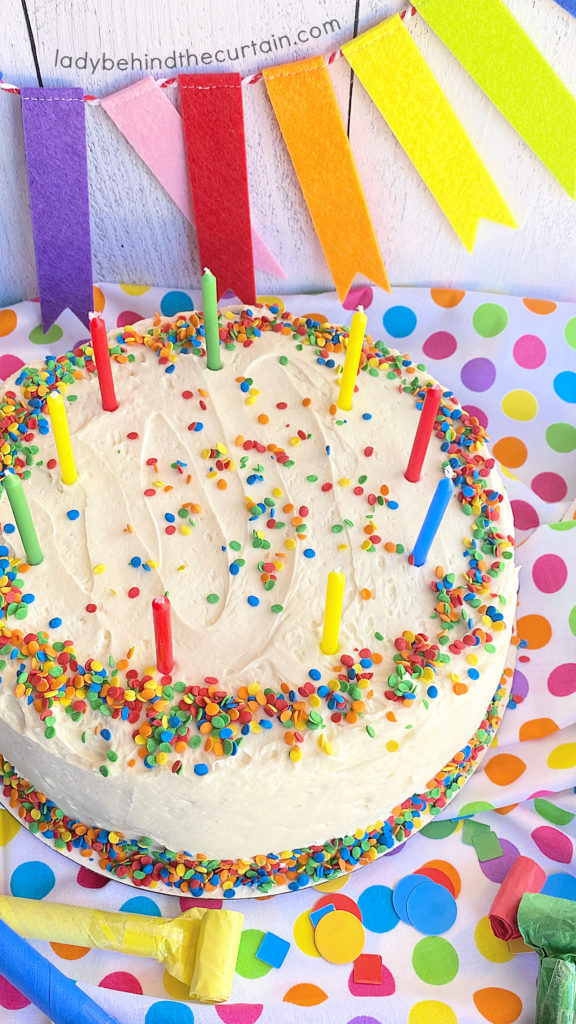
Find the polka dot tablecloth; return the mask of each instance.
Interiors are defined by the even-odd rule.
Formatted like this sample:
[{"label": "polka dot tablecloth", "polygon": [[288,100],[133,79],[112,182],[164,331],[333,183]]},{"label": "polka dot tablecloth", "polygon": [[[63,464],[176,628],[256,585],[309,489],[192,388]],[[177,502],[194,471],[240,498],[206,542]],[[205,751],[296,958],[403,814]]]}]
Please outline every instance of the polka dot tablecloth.
[{"label": "polka dot tablecloth", "polygon": [[[518,659],[509,706],[496,741],[480,769],[449,808],[450,818],[437,819],[398,851],[345,878],[292,894],[237,904],[245,919],[232,1002],[216,1008],[174,1001],[186,996],[160,965],[148,961],[59,944],[38,944],[39,949],[126,1024],[292,1024],[302,1021],[318,1024],[510,1024],[533,1021],[537,957],[531,953],[515,953],[492,933],[487,915],[498,886],[518,853],[537,859],[547,873],[546,892],[575,900],[576,757],[576,305],[443,289],[397,289],[389,296],[363,286],[351,291],[344,308],[366,307],[371,332],[422,361],[486,425],[513,505],[522,569],[518,629],[527,642]],[[39,900],[46,899],[154,915],[175,915],[195,901],[134,890],[79,867],[43,846],[2,810],[0,816],[2,891]],[[26,302],[0,312],[0,377],[8,377],[29,359],[64,351],[87,336],[85,328],[68,312],[44,335],[40,329],[38,303]],[[338,966],[325,962],[316,952],[308,912],[319,903],[350,911],[363,920],[366,952],[382,955],[381,977],[368,984],[355,983],[351,964]],[[421,870],[447,885],[456,899],[457,919],[443,935],[425,935],[397,918],[390,893],[402,877]],[[95,289],[95,303],[110,327],[126,325],[159,310],[167,317],[198,304],[198,293],[125,285],[102,285]],[[1,1024],[45,1024],[46,1019],[0,976]],[[475,848],[462,841],[465,816],[490,827],[499,839],[502,855],[480,864]],[[283,297],[290,310],[342,321],[342,308],[331,295]],[[291,942],[283,967],[274,970],[255,956],[266,930]]]}]

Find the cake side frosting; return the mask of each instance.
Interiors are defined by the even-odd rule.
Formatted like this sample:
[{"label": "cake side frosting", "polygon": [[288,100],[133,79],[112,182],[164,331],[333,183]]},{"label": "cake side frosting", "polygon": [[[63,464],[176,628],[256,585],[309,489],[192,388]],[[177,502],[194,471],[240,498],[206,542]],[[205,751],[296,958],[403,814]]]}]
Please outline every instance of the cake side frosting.
[{"label": "cake side frosting", "polygon": [[[258,309],[222,318],[224,371],[208,372],[201,357],[201,318],[192,314],[167,330],[161,318],[122,331],[115,372],[120,406],[115,414],[102,413],[89,351],[48,368],[48,389],[64,371],[70,379],[68,411],[79,474],[78,484],[66,489],[53,466],[53,438],[40,427],[28,495],[46,558],[22,577],[35,595],[21,639],[6,618],[0,710],[0,748],[11,763],[73,818],[180,850],[228,859],[319,844],[390,816],[404,799],[421,792],[475,732],[498,688],[510,641],[516,594],[511,512],[480,429],[447,392],[420,484],[409,484],[403,477],[424,388],[433,380],[407,358],[369,341],[351,414],[334,407],[345,331]],[[460,493],[451,504],[426,566],[416,570],[407,559],[437,481],[449,462]],[[327,658],[319,649],[327,571],[338,565],[347,575],[340,655]],[[168,589],[172,603],[176,666],[171,679],[155,674],[150,600]],[[43,404],[35,369],[17,375],[26,400]]]}]

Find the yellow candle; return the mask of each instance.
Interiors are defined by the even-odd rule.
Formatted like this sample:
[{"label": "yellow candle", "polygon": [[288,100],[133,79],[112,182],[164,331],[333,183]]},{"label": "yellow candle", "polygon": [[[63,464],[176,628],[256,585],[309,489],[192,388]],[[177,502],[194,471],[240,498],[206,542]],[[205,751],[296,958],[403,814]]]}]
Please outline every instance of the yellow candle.
[{"label": "yellow candle", "polygon": [[71,485],[77,480],[77,475],[63,396],[57,392],[52,392],[47,398],[47,406],[50,417],[60,465],[62,481],[64,484]]},{"label": "yellow candle", "polygon": [[333,655],[337,653],[339,645],[339,637],[345,582],[345,576],[343,572],[336,570],[328,573],[326,599],[321,649],[326,655]]},{"label": "yellow candle", "polygon": [[352,399],[366,330],[367,318],[362,306],[359,306],[352,318],[343,370],[341,378],[338,405],[342,410],[349,411],[352,407]]}]

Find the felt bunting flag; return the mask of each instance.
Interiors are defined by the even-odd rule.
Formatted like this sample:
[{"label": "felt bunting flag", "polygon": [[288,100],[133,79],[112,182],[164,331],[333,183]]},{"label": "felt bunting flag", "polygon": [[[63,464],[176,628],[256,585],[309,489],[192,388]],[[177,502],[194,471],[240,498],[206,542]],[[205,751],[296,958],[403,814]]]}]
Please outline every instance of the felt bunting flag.
[{"label": "felt bunting flag", "polygon": [[576,0],[556,0],[556,4],[557,3],[569,13],[576,18]]},{"label": "felt bunting flag", "polygon": [[181,75],[178,79],[180,89],[188,170],[195,216],[201,266],[209,268],[216,277],[219,297],[230,288],[244,303],[254,303],[256,298],[247,173],[241,76],[236,73]]},{"label": "felt bunting flag", "polygon": [[263,75],[270,98],[340,299],[344,300],[357,272],[389,291],[388,279],[327,68],[322,56],[289,64],[265,69]]},{"label": "felt bunting flag", "polygon": [[94,307],[92,275],[84,97],[81,88],[30,88],[21,89],[23,126],[33,232],[43,332],[47,331],[67,307],[88,327],[88,312]]},{"label": "felt bunting flag", "polygon": [[[103,99],[101,105],[111,119],[187,219],[193,223],[193,213],[187,167],[182,118],[167,94],[152,77],[147,77]],[[252,240],[255,267],[274,276],[285,278],[285,273],[258,233],[252,227]]]},{"label": "felt bunting flag", "polygon": [[469,251],[473,248],[479,220],[483,217],[515,228],[514,219],[463,127],[399,15],[395,15],[344,46],[343,53],[433,195],[459,237]]},{"label": "felt bunting flag", "polygon": [[502,0],[414,0],[420,14],[524,140],[572,197],[576,195],[576,101],[517,21]]}]

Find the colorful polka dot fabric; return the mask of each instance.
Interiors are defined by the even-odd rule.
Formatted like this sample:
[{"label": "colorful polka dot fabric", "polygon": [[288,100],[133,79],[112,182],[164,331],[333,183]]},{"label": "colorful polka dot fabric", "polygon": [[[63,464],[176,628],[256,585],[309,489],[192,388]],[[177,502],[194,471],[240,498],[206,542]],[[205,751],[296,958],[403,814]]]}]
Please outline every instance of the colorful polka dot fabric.
[{"label": "colorful polka dot fabric", "polygon": [[[494,937],[487,914],[501,881],[519,853],[535,859],[546,871],[545,893],[576,901],[575,849],[576,841],[576,324],[576,305],[443,289],[397,289],[389,296],[363,286],[353,289],[343,304],[348,311],[363,303],[369,314],[369,330],[425,363],[487,427],[514,509],[522,577],[517,629],[528,645],[519,651],[507,714],[483,765],[448,808],[449,818],[437,818],[404,846],[357,873],[300,892],[241,903],[245,919],[231,1003],[216,1007],[186,1003],[184,989],[154,962],[52,942],[36,946],[124,1024],[293,1024],[304,1019],[311,1024],[460,1024],[532,1022],[538,957]],[[2,892],[39,900],[53,900],[149,915],[172,916],[194,904],[194,900],[139,892],[66,860],[39,842],[1,809],[0,832]],[[0,376],[6,378],[33,356],[62,352],[87,337],[85,329],[68,312],[44,335],[40,329],[38,303],[26,302],[0,312]],[[95,305],[110,326],[128,324],[159,311],[168,316],[198,305],[198,293],[127,285],[95,287]],[[0,975],[0,1018],[4,1024],[45,1024],[46,1019]],[[275,299],[293,311],[342,321],[342,309],[333,294]],[[281,967],[273,967],[256,955],[267,932],[291,944]],[[332,913],[338,916],[338,943],[325,923],[316,936],[310,913],[318,925]]]}]

